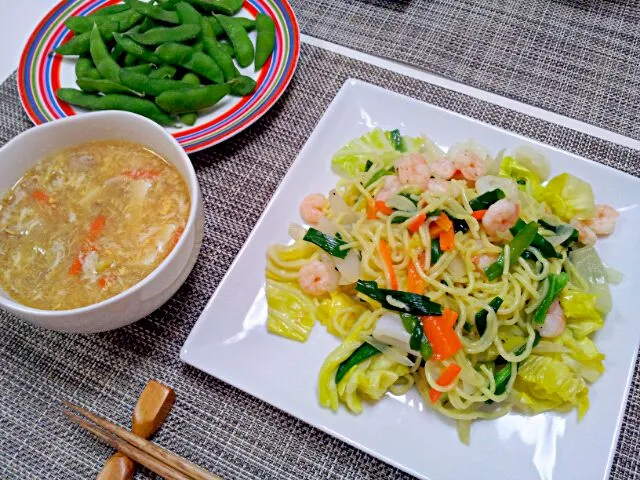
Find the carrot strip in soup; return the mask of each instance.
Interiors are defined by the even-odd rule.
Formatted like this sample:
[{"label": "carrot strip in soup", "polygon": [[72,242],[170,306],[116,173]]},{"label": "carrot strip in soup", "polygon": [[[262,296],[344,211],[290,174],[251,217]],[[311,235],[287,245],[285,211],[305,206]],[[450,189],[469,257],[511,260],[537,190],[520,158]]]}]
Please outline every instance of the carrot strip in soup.
[{"label": "carrot strip in soup", "polygon": [[142,179],[151,179],[155,178],[159,176],[161,172],[157,170],[153,169],[133,169],[129,170],[126,170],[123,174],[128,177],[135,180]]},{"label": "carrot strip in soup", "polygon": [[[423,279],[419,274],[414,262],[410,261],[408,266],[407,275],[407,291],[420,295],[424,294],[425,288],[425,284]],[[418,263],[422,265],[424,262],[425,254],[423,253],[418,256]]]},{"label": "carrot strip in soup", "polygon": [[88,242],[93,242],[97,240],[100,235],[106,224],[106,217],[100,213],[94,220],[91,225],[87,238]]},{"label": "carrot strip in soup", "polygon": [[[461,367],[457,363],[452,363],[446,367],[436,381],[439,386],[445,387],[450,385],[456,380],[458,376],[461,371]],[[443,392],[431,388],[429,392],[429,396],[431,403],[435,403],[441,396]]]},{"label": "carrot strip in soup", "polygon": [[398,284],[396,275],[394,270],[389,248],[388,241],[381,239],[379,242],[379,250],[382,258],[385,264],[386,269],[388,274],[390,284],[390,288],[396,290],[398,289]]},{"label": "carrot strip in soup", "polygon": [[49,196],[42,190],[34,190],[31,194],[32,198],[38,202],[41,203],[46,204],[44,203],[49,203]]},{"label": "carrot strip in soup", "polygon": [[79,275],[82,271],[82,262],[79,256],[74,261],[69,269],[69,274],[74,276]]}]

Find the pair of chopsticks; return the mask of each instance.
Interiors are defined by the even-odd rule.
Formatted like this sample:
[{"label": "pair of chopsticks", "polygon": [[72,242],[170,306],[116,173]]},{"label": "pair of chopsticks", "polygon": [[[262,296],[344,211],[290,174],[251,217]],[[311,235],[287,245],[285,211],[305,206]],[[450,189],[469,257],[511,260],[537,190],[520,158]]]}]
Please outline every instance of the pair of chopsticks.
[{"label": "pair of chopsticks", "polygon": [[64,400],[63,405],[68,409],[63,412],[69,419],[91,433],[104,442],[136,462],[168,480],[222,480],[221,478],[205,470],[191,462],[127,430],[84,408]]}]

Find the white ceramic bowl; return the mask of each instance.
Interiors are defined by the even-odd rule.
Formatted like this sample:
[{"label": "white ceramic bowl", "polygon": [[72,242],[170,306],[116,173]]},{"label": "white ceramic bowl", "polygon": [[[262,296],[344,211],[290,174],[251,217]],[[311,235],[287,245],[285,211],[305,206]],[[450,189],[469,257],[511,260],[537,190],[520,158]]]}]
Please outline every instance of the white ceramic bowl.
[{"label": "white ceramic bowl", "polygon": [[35,325],[62,332],[92,333],[114,329],[137,321],[161,306],[174,294],[186,279],[194,265],[201,246],[203,231],[203,214],[202,199],[197,178],[189,158],[179,144],[164,128],[141,116],[126,112],[109,111],[91,113],[75,116],[37,126],[17,136],[0,149],[0,196],[7,192],[27,170],[50,153],[88,141],[116,139],[136,142],[150,148],[176,167],[187,183],[191,201],[189,216],[183,235],[173,250],[156,269],[141,281],[125,291],[100,303],[76,309],[60,311],[43,310],[25,306],[11,299],[6,293],[0,290],[0,307]]}]

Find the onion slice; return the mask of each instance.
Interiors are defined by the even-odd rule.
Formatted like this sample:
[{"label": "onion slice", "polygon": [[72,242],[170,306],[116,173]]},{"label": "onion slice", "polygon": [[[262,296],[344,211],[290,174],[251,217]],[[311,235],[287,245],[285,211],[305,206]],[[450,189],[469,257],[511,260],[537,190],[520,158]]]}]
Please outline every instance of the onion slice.
[{"label": "onion slice", "polygon": [[380,342],[396,347],[404,352],[418,356],[420,353],[411,349],[409,345],[410,335],[405,329],[399,315],[391,313],[385,313],[378,319],[375,330],[372,334],[373,338]]},{"label": "onion slice", "polygon": [[372,337],[368,337],[365,341],[380,351],[381,353],[397,363],[411,367],[415,366],[415,362],[409,359],[405,354],[401,353],[398,349],[394,347],[381,342]]},{"label": "onion slice", "polygon": [[336,267],[341,276],[340,283],[342,285],[354,284],[359,278],[360,270],[360,259],[359,255],[355,249],[350,249],[345,258],[344,259],[334,258],[335,264]]}]

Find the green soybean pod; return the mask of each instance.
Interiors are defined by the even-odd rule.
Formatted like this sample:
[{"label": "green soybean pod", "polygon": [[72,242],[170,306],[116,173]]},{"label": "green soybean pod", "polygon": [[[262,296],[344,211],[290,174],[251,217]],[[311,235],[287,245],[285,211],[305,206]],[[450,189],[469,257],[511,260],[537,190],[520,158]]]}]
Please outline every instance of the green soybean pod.
[{"label": "green soybean pod", "polygon": [[128,67],[124,67],[120,70],[122,71],[122,70],[139,73],[146,75],[149,75],[153,70],[154,72],[152,64],[148,63],[144,63],[137,65]]},{"label": "green soybean pod", "polygon": [[[197,119],[197,112],[190,112],[188,113],[184,113],[179,116],[180,121],[184,124],[188,126],[194,125]],[[192,85],[200,85],[200,80],[198,76],[192,73],[188,72],[182,77],[182,82]]]},{"label": "green soybean pod", "polygon": [[75,67],[75,72],[76,78],[88,78],[97,79],[101,78],[99,73],[95,67],[91,58],[84,57],[80,57],[77,61]]},{"label": "green soybean pod", "polygon": [[118,33],[114,34],[114,38],[119,46],[121,46],[126,52],[136,56],[145,62],[159,64],[157,63],[161,63],[160,59],[152,52],[130,38],[122,34]]},{"label": "green soybean pod", "polygon": [[275,44],[275,25],[271,17],[262,13],[259,13],[256,18],[256,22],[257,36],[255,54],[255,71],[259,70],[266,62],[274,50]]},{"label": "green soybean pod", "polygon": [[190,25],[181,25],[174,27],[159,27],[153,28],[143,33],[136,33],[128,34],[130,38],[143,45],[158,45],[169,42],[180,42],[196,38],[201,30],[199,25]]},{"label": "green soybean pod", "polygon": [[202,9],[227,15],[232,16],[241,10],[243,4],[243,0],[186,0],[190,3]]},{"label": "green soybean pod", "polygon": [[[90,52],[90,31],[83,33],[74,35],[70,40],[59,46],[54,51],[57,53],[63,55],[81,55]],[[107,22],[102,24],[98,27],[102,36],[107,40],[110,40],[118,28],[118,23],[114,22]]]},{"label": "green soybean pod", "polygon": [[204,53],[195,51],[194,49],[188,46],[176,43],[166,43],[161,45],[155,50],[155,54],[164,62],[182,67],[192,71],[216,83],[224,83],[224,74],[213,59]]},{"label": "green soybean pod", "polygon": [[145,99],[119,94],[110,94],[101,96],[85,93],[79,90],[68,88],[61,88],[56,91],[56,96],[64,102],[90,110],[121,110],[139,114],[151,119],[162,125],[174,125],[174,120],[151,101]]},{"label": "green soybean pod", "polygon": [[96,24],[90,34],[90,51],[92,60],[101,76],[106,79],[110,80],[117,83],[119,78],[119,72],[120,68],[117,62],[112,59]]},{"label": "green soybean pod", "polygon": [[201,14],[190,4],[186,2],[182,1],[175,5],[176,12],[179,20],[179,24],[185,25],[189,24],[200,25],[201,21]]},{"label": "green soybean pod", "polygon": [[148,17],[147,17],[140,23],[138,32],[143,33],[149,30],[158,26],[158,24],[152,19]]},{"label": "green soybean pod", "polygon": [[121,45],[120,45],[116,43],[111,50],[110,55],[111,57],[114,61],[118,62],[119,60],[125,52]]},{"label": "green soybean pod", "polygon": [[98,16],[105,16],[123,12],[129,10],[129,7],[125,4],[115,4],[117,5],[112,5],[102,8],[91,14],[86,17],[90,18],[94,18]]},{"label": "green soybean pod", "polygon": [[220,48],[228,55],[233,58],[235,54],[234,50],[231,44],[225,41],[220,41],[219,44]]},{"label": "green soybean pod", "polygon": [[155,5],[137,0],[124,0],[125,4],[129,6],[133,10],[147,17],[167,23],[174,24],[178,24],[179,22],[178,16],[176,12],[164,9],[162,6]]},{"label": "green soybean pod", "polygon": [[253,31],[256,27],[256,21],[249,18],[243,17],[231,17],[232,21],[237,23],[241,26],[248,32]]},{"label": "green soybean pod", "polygon": [[98,92],[109,94],[116,93],[129,94],[138,96],[142,96],[142,94],[118,83],[105,79],[78,78],[76,81],[77,85],[84,91],[89,93]]},{"label": "green soybean pod", "polygon": [[233,79],[229,82],[231,89],[231,94],[237,96],[244,96],[248,95],[254,91],[256,86],[256,82],[251,78],[247,76],[242,75]]},{"label": "green soybean pod", "polygon": [[212,29],[213,33],[216,38],[221,36],[225,34],[224,30],[214,15],[213,15],[209,17],[202,17],[208,20]]},{"label": "green soybean pod", "polygon": [[174,77],[177,71],[176,67],[169,65],[161,65],[156,69],[149,73],[149,77],[153,79],[160,79],[169,78],[169,79]]},{"label": "green soybean pod", "polygon": [[67,27],[75,33],[81,33],[90,32],[93,28],[94,24],[96,24],[100,27],[105,23],[117,23],[116,31],[126,31],[143,19],[143,15],[131,10],[128,10],[123,12],[112,15],[104,16],[92,17],[76,16],[67,18],[64,23]]},{"label": "green soybean pod", "polygon": [[230,87],[227,83],[226,84],[212,85],[196,87],[194,86],[187,90],[172,90],[164,92],[156,98],[156,103],[164,110],[168,112],[178,114],[201,110],[213,106],[223,98],[230,93]]},{"label": "green soybean pod", "polygon": [[232,44],[236,59],[241,67],[247,67],[253,62],[254,56],[254,50],[253,45],[245,29],[240,25],[232,20],[228,17],[221,15],[216,16]]},{"label": "green soybean pod", "polygon": [[201,21],[202,31],[202,40],[206,53],[215,61],[222,71],[224,76],[224,80],[228,81],[238,76],[239,73],[233,62],[231,55],[222,48],[215,37],[211,23],[206,18],[202,17]]},{"label": "green soybean pod", "polygon": [[137,65],[138,61],[138,57],[128,52],[125,55],[124,59],[123,66],[128,67],[134,66]]},{"label": "green soybean pod", "polygon": [[170,79],[153,79],[148,76],[134,72],[121,70],[120,73],[120,83],[125,86],[134,91],[141,92],[150,96],[156,97],[165,91],[172,90],[185,90],[191,88],[191,85],[182,81]]}]

